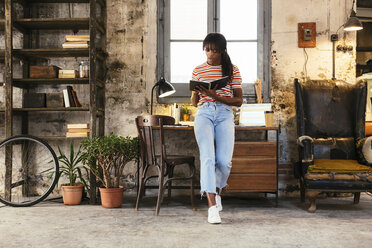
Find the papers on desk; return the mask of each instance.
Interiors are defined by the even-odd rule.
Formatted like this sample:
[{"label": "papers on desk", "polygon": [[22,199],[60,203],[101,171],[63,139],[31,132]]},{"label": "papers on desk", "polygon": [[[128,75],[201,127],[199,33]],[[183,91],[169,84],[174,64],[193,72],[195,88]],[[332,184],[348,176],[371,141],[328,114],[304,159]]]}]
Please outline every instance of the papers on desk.
[{"label": "papers on desk", "polygon": [[194,126],[194,122],[192,121],[179,121],[179,125],[180,124],[183,126]]},{"label": "papers on desk", "polygon": [[265,114],[264,116],[265,111],[271,111],[271,104],[269,103],[262,103],[260,104],[243,104],[240,108],[240,112],[239,125],[244,126],[265,126]]}]

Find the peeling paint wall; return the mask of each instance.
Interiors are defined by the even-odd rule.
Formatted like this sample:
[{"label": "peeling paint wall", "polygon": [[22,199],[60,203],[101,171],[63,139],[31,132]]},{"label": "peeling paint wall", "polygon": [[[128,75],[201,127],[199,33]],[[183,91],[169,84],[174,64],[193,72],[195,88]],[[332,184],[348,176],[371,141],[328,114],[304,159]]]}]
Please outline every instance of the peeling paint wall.
[{"label": "peeling paint wall", "polygon": [[[272,0],[272,7],[272,100],[276,114],[275,119],[281,124],[280,145],[280,163],[293,163],[297,158],[294,90],[293,83],[294,78],[307,79],[330,79],[332,75],[332,45],[330,38],[347,19],[350,12],[352,1],[348,0]],[[151,89],[156,81],[157,38],[156,33],[156,18],[157,8],[155,0],[107,0],[107,32],[108,72],[106,84],[106,94],[105,105],[106,109],[105,134],[112,133],[124,136],[136,136],[135,117],[149,111]],[[352,52],[336,52],[336,78],[350,82],[354,82],[355,76],[355,32],[346,33],[341,28],[338,33],[340,38],[337,44],[350,45],[354,48]],[[316,22],[317,36],[317,48],[306,48],[308,59],[305,72],[305,51],[297,46],[297,26],[298,22]],[[66,119],[83,121],[78,113],[59,113],[57,114],[43,114],[41,119],[49,119],[40,130],[45,133],[54,134],[65,130]],[[189,132],[180,135],[173,131],[169,136],[176,145],[170,145],[169,150],[176,153],[182,152],[199,157],[193,133]],[[77,17],[88,16],[87,9],[77,4],[72,4],[72,13],[66,5],[53,5],[39,9],[42,17],[49,17],[53,16],[66,17],[70,15]],[[40,39],[48,42],[43,44],[56,47],[63,42],[63,34],[59,32],[54,33],[46,32],[40,32]],[[125,180],[130,187],[134,185],[136,173],[136,165],[132,163],[125,168]],[[48,61],[62,67],[78,65],[79,59],[74,61],[54,60]],[[155,104],[155,112],[161,114],[170,114],[168,106]],[[40,127],[40,116],[34,114],[31,118],[35,123],[30,125],[30,129],[36,129]],[[83,102],[88,100],[88,93],[82,88],[78,88],[79,96]],[[22,37],[15,33],[16,37],[14,43],[17,48],[22,44]],[[4,38],[0,35],[0,47],[4,46]],[[68,144],[57,143],[53,146],[62,145],[66,148]],[[3,97],[3,88],[0,93]],[[4,105],[1,99],[0,106]],[[196,109],[191,109],[194,114]],[[57,10],[51,11],[52,7]],[[49,89],[54,91],[59,89]]]},{"label": "peeling paint wall", "polygon": [[[338,30],[339,40],[336,44],[347,45],[353,45],[353,51],[349,52],[336,52],[336,65],[335,74],[337,79],[341,79],[351,83],[355,82],[355,60],[356,32],[344,32],[340,26],[346,22],[352,6],[352,1],[340,0],[315,0],[309,1],[287,0],[272,0],[272,73],[271,77],[272,87],[271,91],[276,117],[282,127],[280,137],[280,157],[281,163],[291,163],[297,160],[297,152],[296,137],[297,133],[296,124],[294,86],[294,79],[299,78],[300,80],[309,79],[332,79],[332,43],[329,36]],[[316,22],[316,48],[298,48],[298,40],[297,25],[302,22]],[[305,64],[306,51],[309,60]]]},{"label": "peeling paint wall", "polygon": [[108,79],[106,83],[106,116],[105,133],[113,132],[118,135],[136,135],[136,130],[134,120],[136,116],[147,112],[147,106],[149,102],[149,93],[154,82],[155,82],[156,64],[156,1],[118,0],[109,0],[107,7],[107,51],[109,55],[108,64]]}]

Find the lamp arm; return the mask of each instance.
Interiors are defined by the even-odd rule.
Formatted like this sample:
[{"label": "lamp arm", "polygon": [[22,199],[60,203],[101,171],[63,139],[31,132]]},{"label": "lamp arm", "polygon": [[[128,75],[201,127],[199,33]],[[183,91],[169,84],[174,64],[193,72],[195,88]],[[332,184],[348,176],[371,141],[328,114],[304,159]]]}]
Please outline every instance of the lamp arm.
[{"label": "lamp arm", "polygon": [[153,92],[156,86],[158,86],[157,82],[152,88],[151,93],[151,106],[150,113],[152,116],[153,110]]},{"label": "lamp arm", "polygon": [[332,43],[332,80],[336,80],[335,75],[335,42],[337,41],[333,40]]}]

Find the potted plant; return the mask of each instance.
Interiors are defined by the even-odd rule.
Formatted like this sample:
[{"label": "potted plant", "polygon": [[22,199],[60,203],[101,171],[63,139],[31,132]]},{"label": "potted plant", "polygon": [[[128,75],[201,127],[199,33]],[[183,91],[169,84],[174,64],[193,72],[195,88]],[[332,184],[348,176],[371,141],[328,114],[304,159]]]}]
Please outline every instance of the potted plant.
[{"label": "potted plant", "polygon": [[121,207],[124,187],[120,185],[120,179],[122,176],[125,165],[129,162],[137,159],[138,155],[138,144],[137,137],[133,138],[128,136],[126,137],[117,136],[112,133],[107,136],[89,138],[82,141],[82,146],[83,150],[82,155],[82,161],[92,172],[103,187],[99,188],[101,196],[101,203],[103,207],[108,208]]},{"label": "potted plant", "polygon": [[[61,185],[62,191],[63,200],[65,205],[77,205],[81,203],[84,186],[88,187],[87,183],[82,173],[83,168],[88,176],[88,171],[85,167],[80,164],[82,160],[81,151],[81,145],[78,150],[76,154],[74,150],[74,145],[71,141],[70,148],[70,152],[69,157],[64,154],[58,145],[59,154],[58,159],[60,163],[58,178],[59,179],[64,176],[68,178],[69,182]],[[80,182],[76,182],[77,178],[79,178]]]},{"label": "potted plant", "polygon": [[186,107],[183,107],[182,109],[183,117],[183,121],[189,121],[190,116],[189,111],[190,110]]}]

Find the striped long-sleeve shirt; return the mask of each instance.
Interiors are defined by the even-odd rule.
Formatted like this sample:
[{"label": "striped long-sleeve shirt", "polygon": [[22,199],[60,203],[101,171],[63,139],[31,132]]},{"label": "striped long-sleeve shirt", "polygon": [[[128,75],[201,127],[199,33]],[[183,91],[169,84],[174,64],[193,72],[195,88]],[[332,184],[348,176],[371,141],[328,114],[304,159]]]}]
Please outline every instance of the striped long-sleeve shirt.
[{"label": "striped long-sleeve shirt", "polygon": [[[209,82],[213,81],[222,77],[222,65],[214,66],[210,65],[206,62],[194,68],[192,75],[192,79],[195,80]],[[233,88],[241,88],[242,80],[239,70],[237,66],[233,65],[233,78],[231,82],[230,82],[224,87],[220,89],[216,90],[217,95],[224,97],[233,97]],[[199,94],[199,100],[198,105],[206,101],[214,102],[215,100],[207,95]]]}]

